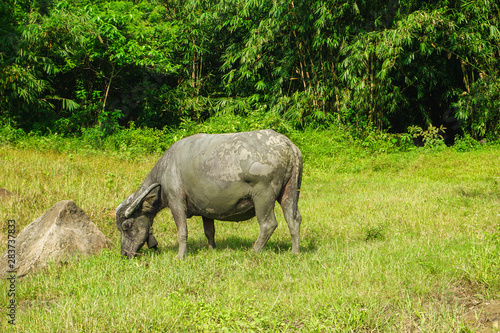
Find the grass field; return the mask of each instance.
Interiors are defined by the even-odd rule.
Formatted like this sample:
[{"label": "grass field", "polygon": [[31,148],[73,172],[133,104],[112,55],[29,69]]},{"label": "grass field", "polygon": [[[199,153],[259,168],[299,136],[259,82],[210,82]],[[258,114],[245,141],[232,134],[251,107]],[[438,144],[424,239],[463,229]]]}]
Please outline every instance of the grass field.
[{"label": "grass field", "polygon": [[[240,223],[216,222],[216,251],[209,251],[200,217],[189,220],[188,256],[184,262],[176,261],[177,243],[175,224],[168,210],[161,212],[155,220],[155,230],[159,245],[159,251],[143,250],[143,255],[133,260],[123,260],[119,254],[119,234],[115,227],[114,208],[138,187],[159,156],[142,155],[127,159],[104,154],[64,153],[0,146],[0,186],[17,194],[0,201],[1,241],[5,244],[8,219],[15,219],[19,231],[57,202],[68,199],[74,200],[113,243],[113,247],[96,256],[71,260],[63,265],[55,265],[17,281],[16,290],[17,309],[15,326],[8,325],[6,306],[9,301],[6,291],[0,294],[1,314],[0,331],[27,332],[296,332],[451,332],[496,331],[500,314],[500,146],[488,146],[466,152],[459,152],[451,148],[435,150],[423,149],[392,153],[376,152],[359,146],[346,148],[333,138],[325,138],[317,147],[309,143],[315,137],[295,139],[305,155],[304,176],[299,207],[303,216],[300,255],[292,255],[290,236],[278,204],[276,208],[279,226],[261,254],[252,253],[251,247],[259,232],[256,219]],[[0,289],[7,290],[8,281],[2,280]]]}]

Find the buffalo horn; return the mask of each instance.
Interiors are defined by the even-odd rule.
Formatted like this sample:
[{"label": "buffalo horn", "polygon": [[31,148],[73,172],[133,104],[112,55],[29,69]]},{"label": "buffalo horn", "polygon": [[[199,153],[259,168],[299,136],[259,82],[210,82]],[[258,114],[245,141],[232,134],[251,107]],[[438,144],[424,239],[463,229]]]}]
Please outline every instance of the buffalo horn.
[{"label": "buffalo horn", "polygon": [[155,183],[151,185],[137,198],[136,198],[134,202],[126,209],[125,214],[125,218],[129,218],[134,212],[144,199],[155,187],[160,186],[160,184],[159,183]]}]

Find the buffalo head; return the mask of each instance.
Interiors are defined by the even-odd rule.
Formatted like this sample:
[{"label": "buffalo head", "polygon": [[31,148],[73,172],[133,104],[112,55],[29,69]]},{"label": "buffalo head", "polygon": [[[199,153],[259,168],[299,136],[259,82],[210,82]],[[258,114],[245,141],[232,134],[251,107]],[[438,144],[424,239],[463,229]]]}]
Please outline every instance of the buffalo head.
[{"label": "buffalo head", "polygon": [[147,240],[149,248],[157,246],[156,240],[150,231],[151,230],[154,217],[158,211],[157,207],[160,197],[160,184],[156,183],[151,185],[143,191],[132,194],[124,201],[120,204],[116,211],[116,221],[117,227],[121,234],[121,254],[129,258],[137,256],[139,251]]}]

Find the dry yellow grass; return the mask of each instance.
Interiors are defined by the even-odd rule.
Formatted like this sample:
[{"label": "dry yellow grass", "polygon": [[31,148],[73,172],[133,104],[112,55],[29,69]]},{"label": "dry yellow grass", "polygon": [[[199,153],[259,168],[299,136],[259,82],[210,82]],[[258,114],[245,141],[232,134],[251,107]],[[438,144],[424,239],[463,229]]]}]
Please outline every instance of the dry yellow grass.
[{"label": "dry yellow grass", "polygon": [[[0,225],[6,234],[8,219],[15,219],[20,230],[57,202],[66,199],[74,200],[113,242],[115,247],[95,257],[71,261],[63,267],[55,266],[17,282],[17,326],[8,328],[5,320],[0,323],[0,329],[7,328],[25,332],[83,332],[244,331],[428,331],[451,332],[488,327],[486,321],[471,321],[465,315],[475,300],[500,300],[500,150],[494,147],[460,154],[450,149],[432,153],[426,151],[391,154],[339,155],[334,163],[306,160],[303,187],[299,204],[303,216],[302,235],[302,252],[298,257],[290,254],[290,235],[278,208],[279,226],[261,255],[249,251],[259,231],[254,220],[241,223],[216,222],[217,251],[209,251],[200,220],[196,218],[189,222],[188,258],[184,263],[175,260],[177,243],[175,226],[167,209],[156,218],[155,227],[160,247],[158,252],[145,250],[142,257],[132,260],[122,260],[119,254],[119,239],[113,213],[117,205],[137,188],[159,156],[140,156],[130,161],[103,154],[63,154],[0,146],[0,186],[17,194],[1,202]],[[0,304],[8,304],[7,293],[1,293]]]}]

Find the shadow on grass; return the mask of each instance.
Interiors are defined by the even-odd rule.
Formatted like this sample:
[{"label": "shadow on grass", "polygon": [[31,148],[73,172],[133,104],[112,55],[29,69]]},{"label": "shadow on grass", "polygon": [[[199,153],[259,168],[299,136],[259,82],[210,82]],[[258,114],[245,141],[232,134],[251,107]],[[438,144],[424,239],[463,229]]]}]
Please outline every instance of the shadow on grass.
[{"label": "shadow on grass", "polygon": [[[254,242],[245,238],[234,236],[229,236],[217,241],[216,239],[216,246],[215,251],[219,251],[228,249],[238,251],[247,251],[252,249]],[[272,240],[272,236],[262,251],[271,251],[278,254],[287,252],[291,252],[291,240]],[[210,248],[209,247],[208,242],[205,238],[201,238],[188,240],[188,254],[195,255]],[[177,243],[174,245],[160,245],[159,249],[155,250],[143,248],[142,252],[145,253],[151,251],[158,251],[159,254],[168,253],[173,253],[177,254],[179,248]],[[300,247],[300,252],[307,253],[315,252],[318,249],[315,241],[308,240],[307,242],[303,242]]]}]

